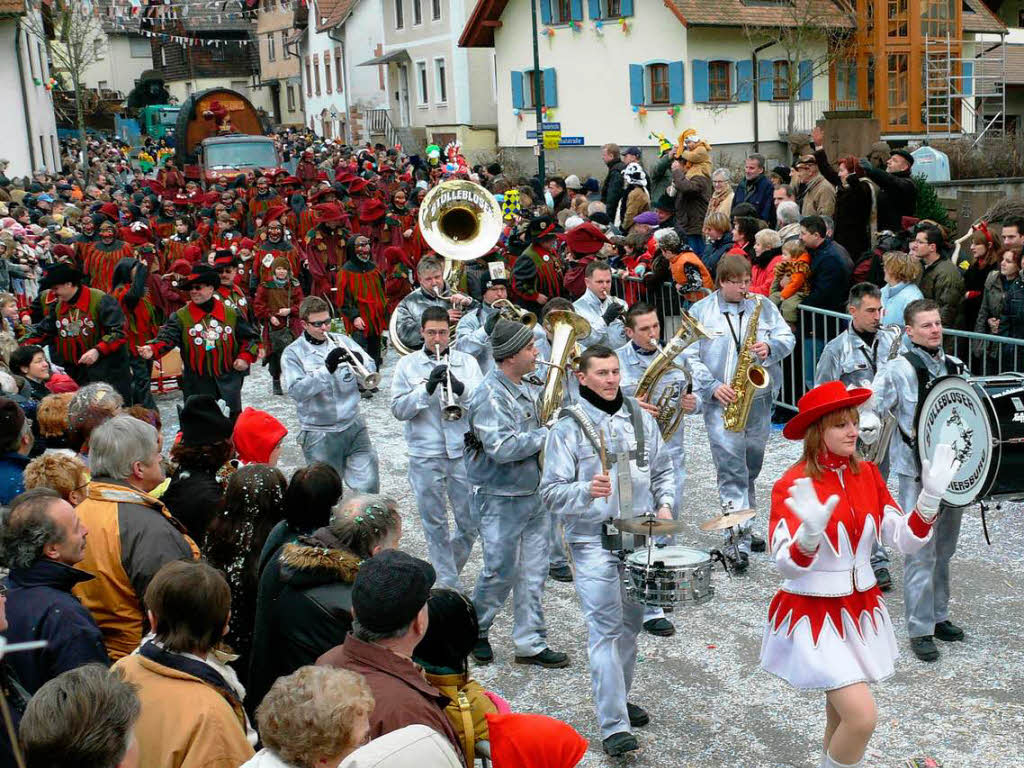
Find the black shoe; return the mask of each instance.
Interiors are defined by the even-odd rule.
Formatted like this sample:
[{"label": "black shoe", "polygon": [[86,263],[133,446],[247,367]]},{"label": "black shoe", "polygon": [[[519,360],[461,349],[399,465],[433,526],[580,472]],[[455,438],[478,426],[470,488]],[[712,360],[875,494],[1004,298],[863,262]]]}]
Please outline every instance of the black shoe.
[{"label": "black shoe", "polygon": [[272,380],[272,387],[274,395],[284,395],[282,388],[280,380],[276,378]]},{"label": "black shoe", "polygon": [[939,653],[934,643],[932,636],[910,637],[910,645],[912,650],[919,660],[930,662],[936,661],[939,657]]},{"label": "black shoe", "polygon": [[766,551],[766,543],[765,539],[752,533],[751,535],[751,551],[759,553]]},{"label": "black shoe", "polygon": [[573,576],[572,571],[566,563],[565,565],[553,566],[549,566],[549,577],[556,581],[567,583],[573,582]]},{"label": "black shoe", "polygon": [[892,581],[890,573],[887,568],[882,567],[875,571],[874,573],[879,589],[883,592],[889,592],[892,588]]},{"label": "black shoe", "polygon": [[627,710],[629,722],[632,727],[643,727],[649,724],[650,718],[646,710],[637,705],[627,702]]},{"label": "black shoe", "polygon": [[482,665],[490,664],[494,658],[493,651],[487,638],[479,638],[473,648],[471,653],[477,664]]},{"label": "black shoe", "polygon": [[946,642],[955,642],[964,640],[964,633],[962,629],[948,620],[936,623],[934,630],[934,637],[939,640]]},{"label": "black shoe", "polygon": [[545,648],[544,650],[533,656],[515,656],[515,663],[519,664],[540,666],[547,669],[563,668],[569,666],[569,658],[566,653],[553,651],[549,648]]},{"label": "black shoe", "polygon": [[743,552],[740,552],[734,555],[728,553],[726,557],[733,573],[737,575],[742,575],[747,571],[749,564],[749,557],[747,553]]},{"label": "black shoe", "polygon": [[639,749],[638,741],[633,734],[628,732],[619,732],[603,740],[602,745],[604,752],[611,757],[619,757],[629,752]]},{"label": "black shoe", "polygon": [[665,637],[669,637],[675,634],[675,627],[668,619],[661,617],[648,620],[643,623],[643,629],[650,634]]}]

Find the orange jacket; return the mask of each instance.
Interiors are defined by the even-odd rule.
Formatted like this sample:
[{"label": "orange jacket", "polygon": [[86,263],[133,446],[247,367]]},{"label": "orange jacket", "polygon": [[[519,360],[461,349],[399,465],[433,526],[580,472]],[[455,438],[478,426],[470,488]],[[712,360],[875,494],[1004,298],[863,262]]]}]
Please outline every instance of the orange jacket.
[{"label": "orange jacket", "polygon": [[[714,290],[714,283],[707,268],[696,254],[691,251],[685,251],[681,253],[672,255],[666,254],[670,264],[671,273],[677,285],[689,288],[690,280],[687,271],[692,272],[694,268],[699,272],[702,285],[708,292],[692,291],[681,295],[686,301],[696,302]],[[687,270],[688,265],[691,269]]]}]

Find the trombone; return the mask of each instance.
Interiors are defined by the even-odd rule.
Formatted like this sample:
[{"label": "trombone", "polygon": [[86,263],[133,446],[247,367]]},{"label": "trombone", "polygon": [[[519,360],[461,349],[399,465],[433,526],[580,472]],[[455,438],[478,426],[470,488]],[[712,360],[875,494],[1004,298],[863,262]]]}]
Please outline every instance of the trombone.
[{"label": "trombone", "polygon": [[328,333],[327,336],[336,346],[343,349],[346,353],[343,362],[349,367],[356,379],[357,384],[360,389],[371,390],[375,390],[378,388],[380,377],[379,373],[371,372],[363,366],[353,352],[334,334]]},{"label": "trombone", "polygon": [[[450,362],[445,366],[446,370],[446,383],[442,396],[442,419],[445,421],[457,421],[462,419],[464,415],[464,408],[457,403],[451,384],[451,369]],[[441,353],[439,344],[435,344],[435,354],[437,363],[441,365]]]},{"label": "trombone", "polygon": [[507,319],[519,322],[532,329],[537,324],[537,315],[529,311],[515,305],[507,299],[499,299],[494,301],[491,307],[499,311],[501,315]]}]

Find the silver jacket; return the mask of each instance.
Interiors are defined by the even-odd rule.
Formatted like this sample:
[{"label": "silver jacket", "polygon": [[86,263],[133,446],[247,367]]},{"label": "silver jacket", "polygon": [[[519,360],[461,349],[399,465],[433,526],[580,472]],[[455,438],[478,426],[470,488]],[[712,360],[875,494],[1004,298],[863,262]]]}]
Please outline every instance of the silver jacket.
[{"label": "silver jacket", "polygon": [[329,352],[340,344],[358,357],[362,365],[371,372],[377,369],[371,357],[347,335],[331,334],[325,344],[311,344],[304,333],[286,348],[281,358],[282,378],[289,397],[295,401],[302,430],[325,432],[341,432],[360,419],[359,406],[361,396],[351,367],[342,361],[333,374],[326,369],[325,360]]},{"label": "silver jacket", "polygon": [[[916,426],[914,422],[918,398],[918,380],[917,373],[908,361],[902,356],[883,366],[871,382],[872,396],[861,409],[873,411],[880,419],[890,412],[897,416],[898,429],[894,431],[889,449],[892,469],[899,474],[916,477],[920,474],[920,463],[917,453],[907,444],[901,433],[911,439],[915,434]],[[912,346],[909,354],[915,355],[924,361],[932,379],[947,374],[945,361],[948,357],[951,361],[959,363],[959,359],[945,354],[941,347],[935,357],[916,346]]]},{"label": "silver jacket", "polygon": [[[404,422],[404,433],[409,456],[426,458],[445,457],[452,459],[462,457],[464,449],[464,436],[469,427],[467,417],[454,421],[442,420],[442,400],[445,384],[438,385],[432,394],[427,394],[426,381],[438,361],[421,349],[399,359],[392,381],[391,400],[391,411],[395,418]],[[483,377],[473,356],[450,349],[447,357],[443,357],[444,364],[451,364],[451,374],[465,386],[463,394],[455,399],[464,408]]]},{"label": "silver jacket", "polygon": [[439,298],[427,293],[421,287],[415,289],[401,300],[395,310],[397,314],[397,331],[399,339],[405,346],[415,349],[422,346],[421,325],[421,317],[425,309],[431,306],[439,306],[447,311],[452,308],[451,302],[443,298]]},{"label": "silver jacket", "polygon": [[623,321],[624,313],[610,325],[606,324],[603,318],[603,314],[613,301],[626,308],[626,304],[622,299],[609,295],[602,303],[592,291],[588,289],[573,305],[575,311],[582,316],[591,324],[591,335],[579,340],[580,346],[584,349],[597,344],[602,344],[614,349],[622,346],[627,340]]},{"label": "silver jacket", "polygon": [[[636,455],[637,443],[630,414],[625,402],[615,414],[609,415],[581,399],[577,405],[596,428],[604,433],[613,495],[607,498],[595,499],[590,496],[589,485],[594,476],[602,472],[600,455],[573,416],[563,415],[552,428],[545,445],[543,474],[540,491],[543,502],[555,513],[563,516],[566,538],[570,541],[592,541],[600,538],[601,523],[611,518],[630,517],[653,513],[660,505],[674,505],[675,482],[672,462],[654,418],[646,412],[642,413],[646,459],[641,465]],[[617,454],[629,452],[629,483],[632,498],[630,508],[620,509],[619,476],[620,467]]]},{"label": "silver jacket", "polygon": [[467,475],[470,483],[478,487],[481,493],[498,496],[527,496],[536,492],[540,479],[539,453],[543,446],[548,430],[539,423],[534,396],[527,384],[517,385],[512,381],[496,366],[485,376],[468,401],[468,425],[482,445],[482,450],[466,452]]},{"label": "silver jacket", "polygon": [[[730,384],[735,371],[738,355],[737,343],[733,334],[738,332],[740,348],[744,344],[751,315],[758,300],[762,305],[756,340],[766,342],[770,349],[768,357],[758,363],[766,368],[771,379],[771,386],[756,393],[757,398],[771,398],[781,389],[782,381],[781,361],[791,353],[795,345],[794,335],[777,308],[764,297],[754,294],[737,304],[726,303],[718,290],[692,305],[688,313],[711,333],[711,337],[690,345],[682,355],[694,377],[694,391],[699,393],[704,402],[710,403],[715,389],[722,384]],[[727,313],[732,316],[732,332],[726,317]]]},{"label": "silver jacket", "polygon": [[481,373],[485,375],[494,367],[494,362],[490,340],[485,328],[486,321],[498,311],[488,305],[482,304],[462,316],[457,325],[454,345],[455,349],[473,356],[478,364]]},{"label": "silver jacket", "polygon": [[[869,347],[851,326],[846,331],[829,342],[825,347],[818,361],[815,373],[815,386],[830,381],[838,380],[848,387],[869,387],[878,370],[888,361],[894,343],[901,344],[903,337],[902,328],[891,326],[883,326],[877,332],[873,346]],[[898,346],[896,354],[899,355],[902,350]]]},{"label": "silver jacket", "polygon": [[[656,351],[646,354],[638,350],[632,342],[628,342],[617,350],[620,366],[620,387],[624,395],[634,397],[637,385],[657,353]],[[650,395],[650,402],[655,403],[665,390],[671,386],[678,386],[684,395],[688,380],[683,372],[671,367],[661,378]],[[683,450],[683,439],[684,429],[682,425],[672,437],[669,444],[678,449]],[[698,382],[694,380],[694,394],[697,398],[697,406],[693,413],[699,413],[702,409],[702,400],[697,391]],[[674,362],[679,365],[683,365],[683,355],[679,354]]]}]

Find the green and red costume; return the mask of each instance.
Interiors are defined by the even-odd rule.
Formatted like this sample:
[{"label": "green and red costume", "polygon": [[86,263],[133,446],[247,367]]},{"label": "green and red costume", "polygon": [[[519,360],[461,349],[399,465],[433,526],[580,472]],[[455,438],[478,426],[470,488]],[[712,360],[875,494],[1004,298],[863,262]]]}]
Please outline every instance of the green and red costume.
[{"label": "green and red costume", "polygon": [[124,258],[134,258],[133,246],[119,239],[115,239],[108,244],[98,238],[88,250],[83,266],[83,270],[87,276],[90,287],[97,289],[104,293],[110,293],[112,286],[112,278],[114,269],[119,261]]},{"label": "green and red costume", "polygon": [[322,224],[317,224],[304,239],[304,248],[310,274],[312,278],[311,295],[319,295],[339,307],[340,298],[333,289],[337,285],[338,275],[346,260],[345,230],[341,228],[332,228]]},{"label": "green and red costume", "polygon": [[174,229],[175,221],[173,217],[169,218],[165,216],[161,212],[150,217],[149,222],[149,227],[151,232],[160,239],[167,238],[174,234]]},{"label": "green and red costume", "polygon": [[291,242],[283,238],[277,242],[269,241],[265,232],[259,236],[254,252],[255,270],[258,283],[262,284],[273,279],[273,271],[271,265],[274,259],[280,257],[287,258],[292,276],[300,273],[302,255],[293,246]]},{"label": "green and red costume", "polygon": [[515,303],[532,309],[540,306],[538,297],[541,293],[549,299],[560,296],[564,293],[558,257],[553,251],[549,251],[535,242],[517,257],[512,272],[512,296]]}]

